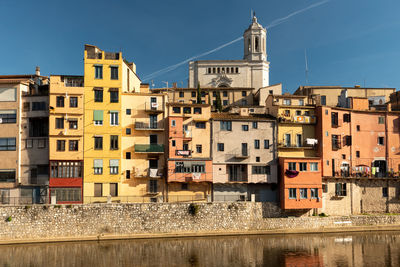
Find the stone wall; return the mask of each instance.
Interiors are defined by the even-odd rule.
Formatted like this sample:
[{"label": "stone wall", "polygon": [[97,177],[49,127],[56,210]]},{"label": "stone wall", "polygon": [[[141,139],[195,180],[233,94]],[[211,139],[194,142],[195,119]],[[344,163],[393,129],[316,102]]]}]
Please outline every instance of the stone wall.
[{"label": "stone wall", "polygon": [[203,203],[194,205],[183,203],[176,204],[168,203],[122,204],[102,204],[88,205],[42,206],[0,207],[0,240],[34,239],[39,238],[45,239],[68,238],[94,238],[104,235],[111,235],[115,236],[122,235],[176,233],[181,234],[191,232],[201,233],[242,232],[254,230],[301,229],[318,229],[324,227],[330,228],[353,226],[400,224],[400,216],[370,216],[328,217],[324,218],[314,217],[302,217],[274,218],[282,215],[279,208],[275,205],[270,203],[234,202],[230,203]]}]

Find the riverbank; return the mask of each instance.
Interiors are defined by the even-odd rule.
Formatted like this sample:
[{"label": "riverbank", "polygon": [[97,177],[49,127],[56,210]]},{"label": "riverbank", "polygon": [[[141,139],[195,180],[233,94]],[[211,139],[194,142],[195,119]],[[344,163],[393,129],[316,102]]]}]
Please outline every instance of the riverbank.
[{"label": "riverbank", "polygon": [[52,242],[87,241],[130,239],[168,238],[212,236],[293,234],[378,231],[395,231],[400,230],[400,215],[367,215],[345,216],[311,217],[294,217],[280,218],[279,208],[271,203],[233,202],[231,203],[201,203],[195,204],[179,203],[109,204],[75,205],[57,206],[36,206],[0,207],[0,244]]}]

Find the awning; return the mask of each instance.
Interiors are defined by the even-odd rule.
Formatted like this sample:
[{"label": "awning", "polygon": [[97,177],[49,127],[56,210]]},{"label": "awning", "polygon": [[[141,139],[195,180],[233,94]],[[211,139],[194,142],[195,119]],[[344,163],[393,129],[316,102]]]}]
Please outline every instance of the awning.
[{"label": "awning", "polygon": [[117,159],[110,159],[109,165],[110,164],[109,166],[112,167],[118,167],[119,165],[119,160]]},{"label": "awning", "polygon": [[98,121],[103,121],[103,110],[94,110],[93,113],[93,120]]},{"label": "awning", "polygon": [[95,159],[94,162],[94,168],[102,168],[103,166],[103,160],[101,159]]}]

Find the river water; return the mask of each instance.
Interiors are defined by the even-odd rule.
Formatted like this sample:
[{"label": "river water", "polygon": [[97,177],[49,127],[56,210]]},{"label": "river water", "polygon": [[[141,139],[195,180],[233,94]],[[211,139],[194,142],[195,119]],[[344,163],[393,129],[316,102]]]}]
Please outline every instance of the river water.
[{"label": "river water", "polygon": [[0,266],[41,266],[55,266],[59,267],[70,266],[87,266],[92,267],[109,266],[272,266],[372,266],[376,267],[393,266],[400,267],[400,232],[374,232],[372,233],[317,234],[266,235],[250,236],[163,239],[110,241],[13,245],[6,245],[0,246]]}]

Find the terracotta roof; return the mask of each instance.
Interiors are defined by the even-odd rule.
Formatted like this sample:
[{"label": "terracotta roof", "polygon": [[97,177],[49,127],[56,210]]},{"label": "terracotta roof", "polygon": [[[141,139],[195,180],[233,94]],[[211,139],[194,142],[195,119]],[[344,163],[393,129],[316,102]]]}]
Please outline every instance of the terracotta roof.
[{"label": "terracotta roof", "polygon": [[242,116],[237,114],[223,113],[213,113],[212,112],[211,117],[213,120],[231,120],[250,121],[255,121],[253,120],[262,121],[268,121],[275,120],[275,117],[272,116],[267,114],[262,114],[258,115],[256,114],[252,114],[248,116]]}]

